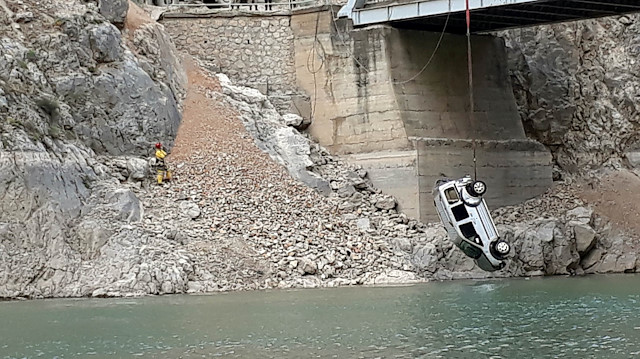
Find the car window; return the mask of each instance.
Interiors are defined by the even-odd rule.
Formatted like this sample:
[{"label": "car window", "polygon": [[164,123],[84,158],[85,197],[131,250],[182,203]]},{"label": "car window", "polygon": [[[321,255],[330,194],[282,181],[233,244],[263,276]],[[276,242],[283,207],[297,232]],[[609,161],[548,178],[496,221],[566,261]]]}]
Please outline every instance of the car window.
[{"label": "car window", "polygon": [[479,258],[482,254],[482,250],[471,244],[463,240],[458,246],[466,255],[474,259],[475,259]]},{"label": "car window", "polygon": [[474,238],[478,236],[478,235],[472,223],[466,223],[459,226],[460,230],[465,238],[473,240]]},{"label": "car window", "polygon": [[454,215],[455,218],[458,222],[465,219],[469,217],[468,211],[466,209],[463,203],[459,205],[451,207],[451,210]]},{"label": "car window", "polygon": [[449,204],[451,204],[455,203],[459,201],[459,197],[457,191],[452,187],[445,189],[444,194],[445,192],[445,196]]}]

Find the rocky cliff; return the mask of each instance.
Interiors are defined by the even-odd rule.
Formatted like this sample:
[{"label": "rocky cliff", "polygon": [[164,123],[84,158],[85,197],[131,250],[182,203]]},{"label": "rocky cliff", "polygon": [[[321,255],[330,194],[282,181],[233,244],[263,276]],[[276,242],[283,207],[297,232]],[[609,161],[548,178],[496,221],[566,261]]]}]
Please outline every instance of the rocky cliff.
[{"label": "rocky cliff", "polygon": [[[522,236],[526,251],[540,252],[547,263],[552,258],[561,259],[564,264],[551,270],[546,264],[544,273],[578,272],[633,272],[640,268],[640,250],[638,218],[640,181],[638,169],[638,144],[640,125],[640,106],[637,100],[640,87],[640,66],[636,59],[640,50],[638,39],[640,15],[630,15],[514,30],[500,33],[507,45],[511,78],[518,105],[527,134],[549,147],[553,155],[555,186],[545,197],[523,205],[497,211],[499,222],[510,223],[514,226],[506,230],[507,236]],[[584,212],[581,220],[576,220],[574,207],[588,206],[590,215]],[[571,250],[563,243],[568,232],[577,245]],[[552,250],[547,243],[558,243]],[[558,221],[547,222],[552,217]]]},{"label": "rocky cliff", "polygon": [[158,24],[126,17],[129,7],[128,1],[27,1],[0,1],[0,139],[0,296],[40,296],[87,295],[100,286],[99,279],[112,264],[109,258],[93,262],[102,246],[111,239],[115,229],[139,219],[144,212],[140,202],[130,190],[121,186],[108,163],[126,168],[131,177],[143,177],[147,168],[146,160],[128,156],[146,155],[151,144],[157,141],[172,142],[180,121],[180,103],[184,90],[184,72],[168,38]]},{"label": "rocky cliff", "polygon": [[[632,49],[634,23],[624,18],[503,33],[513,50],[511,66],[521,109],[530,134],[552,148],[565,180],[539,199],[495,211],[500,232],[513,243],[515,251],[506,269],[493,275],[481,271],[446,239],[442,226],[420,223],[396,211],[396,201],[373,187],[362,168],[353,167],[328,153],[295,128],[304,126],[300,117],[280,114],[261,92],[232,84],[224,75],[210,74],[189,62],[189,81],[171,41],[161,26],[149,20],[139,8],[123,0],[71,1],[0,0],[0,297],[114,296],[252,289],[398,283],[435,279],[471,278],[635,271],[640,267],[638,243],[630,236],[640,218],[614,216],[619,205],[632,212],[636,201],[615,191],[622,186],[640,188],[640,182],[632,172],[615,172],[590,183],[573,179],[585,166],[619,168],[630,162],[637,137],[633,60],[620,54]],[[177,180],[163,186],[152,185],[148,157],[153,143],[160,141],[170,145],[176,140],[170,159]],[[610,39],[611,30],[625,39],[621,45]],[[599,188],[618,195],[612,204]]]},{"label": "rocky cliff", "polygon": [[[637,100],[640,86],[640,65],[637,60],[640,50],[638,15],[631,15],[521,29],[501,33],[509,49],[509,63],[514,90],[523,120],[529,134],[551,148],[559,168],[570,173],[577,173],[606,166],[619,168],[625,164],[625,154],[638,149],[640,121],[640,105]],[[637,165],[635,157],[631,160]]]}]

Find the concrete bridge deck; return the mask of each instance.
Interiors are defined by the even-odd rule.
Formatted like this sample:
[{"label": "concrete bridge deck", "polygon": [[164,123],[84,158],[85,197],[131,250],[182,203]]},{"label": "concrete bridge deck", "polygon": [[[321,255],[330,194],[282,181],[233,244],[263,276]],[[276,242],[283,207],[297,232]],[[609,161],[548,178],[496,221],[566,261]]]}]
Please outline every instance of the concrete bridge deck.
[{"label": "concrete bridge deck", "polygon": [[[469,0],[472,13],[472,33],[478,33],[506,29],[608,16],[612,16],[636,12],[640,12],[640,1],[636,0]],[[465,0],[416,0],[374,1],[365,2],[353,0],[340,12],[352,19],[354,26],[361,26],[386,23],[396,27],[430,31],[442,31],[448,16],[446,32],[461,34],[466,32],[465,11]],[[347,10],[351,4],[351,13]]]}]

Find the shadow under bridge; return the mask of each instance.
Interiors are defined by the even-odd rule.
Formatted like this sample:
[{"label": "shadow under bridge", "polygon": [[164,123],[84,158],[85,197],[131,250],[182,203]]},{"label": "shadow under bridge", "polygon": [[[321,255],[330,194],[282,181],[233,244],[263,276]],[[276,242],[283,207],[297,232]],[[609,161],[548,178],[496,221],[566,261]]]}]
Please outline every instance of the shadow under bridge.
[{"label": "shadow under bridge", "polygon": [[[634,0],[468,0],[471,13],[471,33],[479,33],[507,29],[601,17],[621,15],[640,11],[640,1]],[[428,31],[441,31],[446,22],[446,32],[461,34],[466,32],[465,10],[466,6],[465,0],[398,0],[394,1],[382,0],[351,0],[341,9],[340,16],[351,18],[354,26],[363,26],[377,24],[389,24],[396,27]]]}]

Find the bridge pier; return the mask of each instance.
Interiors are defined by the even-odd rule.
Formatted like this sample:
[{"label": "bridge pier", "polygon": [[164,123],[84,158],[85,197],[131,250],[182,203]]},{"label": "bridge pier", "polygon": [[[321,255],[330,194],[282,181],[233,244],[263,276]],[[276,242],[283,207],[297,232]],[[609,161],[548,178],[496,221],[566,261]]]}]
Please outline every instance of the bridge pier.
[{"label": "bridge pier", "polygon": [[426,221],[436,220],[431,194],[432,183],[442,175],[455,177],[473,173],[471,143],[474,136],[478,141],[478,177],[486,181],[490,189],[486,200],[493,207],[514,204],[543,193],[552,183],[551,154],[544,146],[527,138],[519,116],[507,71],[505,50],[501,39],[490,36],[473,36],[475,110],[470,122],[465,36],[445,34],[428,67],[424,68],[441,38],[439,33],[400,29],[382,25],[352,30],[347,21],[331,19],[331,13],[292,14],[291,26],[294,34],[294,47],[297,85],[312,97],[313,121],[309,129],[312,136],[331,151],[365,167],[376,186],[398,198],[401,209],[408,214]]}]

